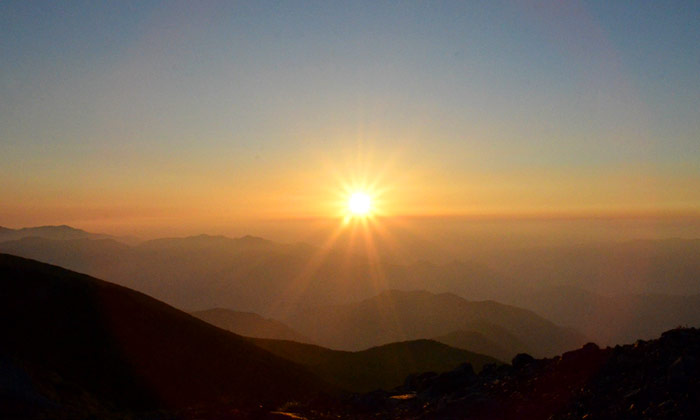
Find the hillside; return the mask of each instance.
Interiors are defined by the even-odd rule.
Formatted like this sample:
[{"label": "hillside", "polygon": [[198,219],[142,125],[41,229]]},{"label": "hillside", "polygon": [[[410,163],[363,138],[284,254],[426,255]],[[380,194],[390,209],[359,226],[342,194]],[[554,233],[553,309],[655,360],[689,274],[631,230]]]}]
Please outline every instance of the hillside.
[{"label": "hillside", "polygon": [[484,332],[459,330],[437,337],[433,337],[434,340],[456,348],[466,349],[483,354],[488,354],[501,360],[508,360],[521,349],[527,346],[514,336],[506,332],[498,336],[494,336],[499,333],[496,328]]},{"label": "hillside", "polygon": [[[131,288],[188,311],[200,308],[222,307],[251,312],[283,321],[303,306],[312,307],[348,304],[370,298],[387,289],[424,290],[434,293],[451,292],[471,301],[489,299],[532,311],[559,325],[575,328],[590,339],[602,344],[629,342],[637,338],[650,338],[678,325],[692,325],[700,320],[697,279],[700,275],[700,241],[681,239],[610,242],[596,244],[538,247],[531,245],[514,248],[475,250],[469,254],[470,261],[453,261],[448,263],[412,262],[408,257],[399,264],[388,259],[374,268],[365,256],[299,244],[284,244],[249,236],[238,238],[204,235],[181,238],[163,238],[132,245],[69,227],[54,227],[47,231],[72,232],[80,237],[71,239],[32,236],[8,241],[0,229],[0,251],[57,265]],[[480,333],[512,352],[530,351],[528,346],[509,347],[502,339],[491,336],[491,328],[460,325],[455,329],[425,336],[394,334],[389,341],[370,340],[360,347],[338,348],[356,350],[393,341],[436,337],[462,330]],[[22,231],[28,234],[46,233],[46,228],[29,228]]]},{"label": "hillside", "polygon": [[411,377],[400,387],[390,392],[377,392],[354,397],[344,412],[340,412],[337,418],[367,419],[374,418],[413,419],[515,420],[632,419],[700,419],[700,329],[672,329],[653,341],[639,341],[632,345],[603,348],[591,344],[550,359],[534,359],[527,355],[521,355],[514,359],[512,365],[488,366],[477,374],[466,366],[439,375],[427,374]]},{"label": "hillside", "polygon": [[237,311],[221,308],[215,308],[202,311],[192,312],[191,315],[213,325],[225,330],[247,337],[294,341],[299,342],[310,342],[310,340],[279,321],[273,319],[265,318],[257,314],[250,312]]},{"label": "hillside", "polygon": [[[476,331],[486,335],[492,340],[497,337],[516,337],[515,343],[522,343],[522,348],[513,348],[513,339],[503,343],[496,339],[500,346],[515,352],[530,352],[537,355],[552,355],[584,343],[586,339],[576,331],[560,327],[530,311],[490,301],[468,301],[453,294],[434,294],[422,291],[409,292],[392,290],[353,304],[317,307],[295,313],[283,321],[321,345],[335,349],[358,350],[393,342],[443,336],[459,330]],[[497,336],[493,334],[492,330],[504,331]]]},{"label": "hillside", "polygon": [[270,410],[289,400],[304,400],[332,389],[302,367],[264,351],[240,336],[219,329],[143,294],[84,275],[53,266],[0,253],[0,331],[4,344],[0,348],[3,371],[11,373],[10,389],[3,392],[4,408],[22,413],[21,417],[82,417],[91,413],[100,417],[107,413],[148,411],[161,408],[182,409],[193,405],[225,403],[228,408],[246,410],[262,406]]},{"label": "hillside", "polygon": [[403,383],[407,375],[425,372],[444,372],[455,368],[464,363],[471,363],[477,370],[489,363],[501,363],[491,357],[455,348],[430,340],[421,340],[393,343],[357,352],[336,351],[317,346],[288,341],[252,339],[255,344],[279,356],[305,366],[324,380],[345,389],[357,392],[366,392],[378,389],[389,390]]}]

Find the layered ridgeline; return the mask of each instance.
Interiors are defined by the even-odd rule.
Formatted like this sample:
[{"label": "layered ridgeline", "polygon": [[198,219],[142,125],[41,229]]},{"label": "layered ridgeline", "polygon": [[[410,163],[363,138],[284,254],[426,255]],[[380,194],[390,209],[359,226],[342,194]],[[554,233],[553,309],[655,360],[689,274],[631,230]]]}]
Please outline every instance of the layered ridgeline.
[{"label": "layered ridgeline", "polygon": [[[346,249],[321,249],[302,244],[282,244],[254,237],[230,238],[204,235],[195,237],[162,239],[131,245],[122,240],[62,226],[45,228],[5,229],[0,233],[0,251],[55,264],[135,289],[187,310],[220,307],[252,312],[279,319],[300,306],[349,303],[369,298],[389,289],[429,291],[435,293],[451,292],[469,300],[491,299],[532,310],[557,324],[574,327],[593,340],[605,344],[624,342],[637,338],[650,338],[678,325],[700,324],[700,313],[696,310],[700,288],[700,240],[654,240],[551,247],[488,247],[482,252],[476,247],[468,254],[470,259],[442,264],[414,261],[422,255],[414,253],[411,258],[401,259],[382,258],[380,266],[373,265],[363,255],[348,253]],[[418,248],[428,250],[440,249],[438,243]],[[666,297],[659,292],[677,294]],[[466,333],[480,332],[467,328]]]},{"label": "layered ridgeline", "polygon": [[53,225],[29,227],[13,229],[0,226],[0,241],[5,241],[18,240],[23,238],[34,237],[49,239],[67,240],[74,239],[104,239],[109,238],[116,239],[115,237],[104,234],[94,233],[64,225],[53,226]]},{"label": "layered ridgeline", "polygon": [[469,362],[478,369],[489,363],[500,363],[495,359],[428,340],[394,343],[360,352],[344,352],[288,341],[247,338],[217,328],[141,293],[58,267],[0,253],[0,331],[5,343],[0,349],[0,366],[4,378],[0,385],[0,414],[8,416],[48,418],[120,415],[164,409],[185,417],[224,412],[243,416],[270,412],[287,403],[310,403],[322,406],[333,401],[345,391],[363,392],[380,388],[390,389],[402,384],[407,375],[428,371],[443,372]]},{"label": "layered ridgeline", "polygon": [[408,375],[426,372],[435,372],[439,373],[451,370],[467,362],[479,371],[485,364],[499,364],[503,363],[489,356],[455,348],[432,340],[418,340],[394,343],[355,352],[339,351],[313,345],[281,340],[251,339],[253,343],[279,356],[302,365],[326,381],[343,389],[355,392],[367,392],[379,389],[390,390],[402,384]]},{"label": "layered ridgeline", "polygon": [[[510,360],[516,353],[529,352],[536,354],[554,354],[585,342],[585,338],[571,329],[559,327],[529,311],[493,302],[469,302],[456,296],[447,294],[438,295],[427,292],[388,291],[368,300],[346,305],[319,306],[295,311],[284,319],[286,323],[251,313],[219,308],[195,312],[192,315],[223,329],[248,337],[282,340],[324,345],[336,349],[356,352],[390,343],[417,340],[438,342],[455,348],[490,356],[499,360]],[[295,328],[288,327],[287,323],[294,324]],[[445,369],[445,365],[440,365],[439,370]]]},{"label": "layered ridgeline", "polygon": [[255,313],[238,311],[222,308],[214,308],[214,309],[192,312],[191,315],[220,328],[227,330],[246,337],[267,339],[286,340],[305,343],[308,343],[312,341],[281,322],[270,318],[263,317]]},{"label": "layered ridgeline", "polygon": [[140,412],[166,408],[180,410],[204,404],[224,404],[228,410],[240,410],[245,413],[255,410],[271,410],[288,401],[305,401],[333,391],[332,387],[298,365],[269,353],[239,336],[215,327],[141,293],[57,267],[0,253],[0,335],[4,339],[0,349],[3,377],[0,393],[2,416],[15,417],[81,418],[91,414],[102,417],[108,413]]},{"label": "layered ridgeline", "polygon": [[[491,362],[489,357],[466,353],[430,340],[418,340],[382,346],[358,352],[341,352],[295,342],[244,338],[210,325],[143,294],[81,274],[23,258],[0,254],[0,333],[4,339],[0,351],[0,416],[7,418],[121,418],[125,417],[172,418],[281,418],[273,412],[280,407],[308,418],[563,418],[697,418],[700,335],[696,329],[678,329],[665,334],[659,340],[603,349],[591,344],[553,359],[536,360],[526,354],[515,357],[511,366]],[[338,398],[338,388],[368,390],[370,380],[389,389],[405,371],[416,370],[394,389]],[[476,342],[492,339],[461,328],[440,338]],[[426,293],[389,292],[393,303],[424,297]],[[459,362],[465,354],[470,364],[461,363],[455,370],[439,373],[449,361]],[[427,304],[414,310],[428,315],[440,309]],[[455,296],[433,295],[443,307]],[[393,318],[412,320],[393,307]],[[382,295],[363,304],[382,302]],[[523,316],[523,310],[515,308],[513,314]]]},{"label": "layered ridgeline", "polygon": [[[505,328],[486,322],[470,322],[469,327],[475,329],[470,331],[460,330],[436,337],[431,340],[423,339],[375,347],[355,352],[343,351],[336,351],[313,345],[313,340],[301,334],[280,321],[263,317],[254,313],[215,308],[208,310],[193,312],[192,315],[220,328],[251,338],[260,338],[264,340],[254,340],[255,343],[281,356],[310,367],[324,378],[333,377],[333,381],[354,390],[365,389],[364,383],[376,388],[381,382],[382,388],[395,385],[395,379],[402,380],[409,373],[425,371],[441,371],[450,369],[467,360],[478,369],[487,358],[489,363],[498,360],[509,360],[516,354],[526,350],[528,346]],[[380,365],[392,371],[390,380],[369,370],[362,374],[366,379],[356,378],[351,380],[339,379],[344,376],[353,376],[356,372],[341,372],[333,367],[336,361],[367,360],[366,354],[395,356],[396,360],[382,361]],[[406,353],[404,357],[385,350],[396,349]],[[359,362],[359,366],[369,367],[366,363]],[[332,371],[333,375],[323,375]]]},{"label": "layered ridgeline", "polygon": [[[478,350],[474,352],[468,350],[474,347],[479,347],[478,339],[468,343],[460,342],[454,347],[438,341],[424,339],[392,343],[354,352],[333,350],[308,343],[312,341],[281,322],[252,313],[219,308],[191,313],[196,317],[221,328],[250,338],[253,343],[279,356],[304,366],[326,381],[343,389],[355,392],[365,392],[377,389],[391,389],[401,384],[408,375],[420,372],[442,372],[450,370],[464,363],[470,363],[477,370],[489,363],[502,363],[496,358],[486,355],[497,354],[505,356],[499,360],[509,360],[507,352],[493,353]],[[484,350],[495,350],[497,346],[484,348]]]},{"label": "layered ridgeline", "polygon": [[[560,327],[530,311],[492,301],[468,301],[451,293],[435,294],[423,291],[408,292],[392,290],[353,304],[320,306],[302,310],[288,316],[283,321],[321,345],[336,349],[359,350],[392,342],[428,338],[435,338],[443,342],[460,345],[458,341],[449,342],[455,335],[474,333],[483,338],[480,342],[475,338],[472,343],[479,343],[479,351],[486,350],[490,345],[497,350],[502,359],[507,360],[519,352],[527,352],[538,356],[553,355],[585,343],[587,339],[572,329]],[[463,341],[461,347],[470,345],[468,341]],[[464,347],[474,352],[475,348]]]}]

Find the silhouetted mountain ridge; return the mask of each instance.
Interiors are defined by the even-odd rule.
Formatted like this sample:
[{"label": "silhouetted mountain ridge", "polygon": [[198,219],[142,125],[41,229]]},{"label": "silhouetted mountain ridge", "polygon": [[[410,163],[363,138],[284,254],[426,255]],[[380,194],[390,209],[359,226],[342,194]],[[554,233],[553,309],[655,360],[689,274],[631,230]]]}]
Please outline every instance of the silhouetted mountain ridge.
[{"label": "silhouetted mountain ridge", "polygon": [[47,226],[28,227],[17,229],[13,229],[0,227],[0,241],[7,241],[30,237],[38,237],[50,239],[85,239],[83,238],[98,239],[113,238],[112,236],[104,234],[91,233],[84,230],[75,228],[67,225],[45,225]]},{"label": "silhouetted mountain ridge", "polygon": [[494,337],[487,332],[494,326],[523,343],[525,347],[518,350],[545,355],[550,355],[581,344],[586,341],[584,337],[573,330],[560,327],[528,310],[491,301],[469,301],[450,293],[435,294],[424,291],[407,291],[389,290],[371,298],[350,304],[322,306],[301,310],[284,319],[286,323],[322,345],[332,348],[348,350],[357,350],[393,342],[442,336],[459,330],[473,330]]},{"label": "silhouetted mountain ridge", "polygon": [[[0,334],[5,342],[0,348],[0,359],[8,363],[12,372],[26,372],[36,390],[24,399],[15,397],[8,409],[15,408],[27,414],[55,416],[49,413],[83,417],[80,413],[132,412],[162,408],[183,408],[195,404],[226,404],[231,408],[251,409],[261,404],[269,410],[286,401],[311,398],[332,388],[298,365],[264,351],[240,336],[221,330],[141,293],[57,267],[0,253]],[[49,402],[40,407],[34,407],[37,394]]]},{"label": "silhouetted mountain ridge", "polygon": [[471,363],[477,370],[489,363],[502,363],[491,357],[455,348],[430,340],[418,340],[393,343],[356,352],[338,351],[313,345],[287,341],[259,339],[251,339],[255,344],[279,356],[305,366],[325,380],[342,388],[358,392],[365,392],[381,388],[388,390],[400,385],[408,375],[428,371],[442,372],[450,370],[464,363]]},{"label": "silhouetted mountain ridge", "polygon": [[[697,297],[656,296],[650,292],[700,294],[700,240],[680,239],[613,242],[560,246],[542,246],[489,248],[482,251],[475,247],[467,260],[438,264],[425,260],[415,263],[408,257],[402,265],[393,260],[376,260],[336,248],[323,249],[305,244],[283,244],[256,237],[229,238],[222,236],[200,235],[186,238],[163,238],[133,246],[97,239],[83,238],[67,240],[39,238],[0,242],[0,251],[52,263],[114,282],[141,291],[184,309],[223,307],[258,313],[266,317],[282,319],[302,306],[349,303],[367,299],[386,289],[425,290],[435,293],[450,292],[474,301],[490,299],[531,310],[557,323],[578,329],[591,339],[601,343],[627,342],[638,337],[651,337],[677,325],[693,324],[699,320]],[[574,295],[565,290],[575,288],[588,291],[589,297]]]}]

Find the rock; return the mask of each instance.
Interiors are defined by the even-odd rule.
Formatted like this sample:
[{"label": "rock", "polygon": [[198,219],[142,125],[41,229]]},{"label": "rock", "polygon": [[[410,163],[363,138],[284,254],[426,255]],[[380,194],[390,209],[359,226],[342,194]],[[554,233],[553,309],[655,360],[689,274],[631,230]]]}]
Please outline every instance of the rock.
[{"label": "rock", "polygon": [[600,350],[599,346],[595,343],[591,342],[589,342],[582,347],[582,350],[586,352],[596,352]]},{"label": "rock", "polygon": [[434,372],[427,372],[420,374],[412,374],[407,377],[404,382],[402,389],[406,392],[421,392],[428,388],[432,382],[433,379],[439,375]]},{"label": "rock", "polygon": [[515,370],[520,370],[524,367],[534,362],[536,360],[531,355],[524,353],[520,353],[515,356],[512,360],[512,365]]},{"label": "rock", "polygon": [[452,371],[455,372],[461,375],[470,376],[475,376],[475,373],[473,367],[470,363],[464,363],[459,366]]},{"label": "rock", "polygon": [[682,386],[687,384],[688,380],[689,367],[685,360],[683,356],[676,359],[668,368],[668,381],[671,386]]},{"label": "rock", "polygon": [[373,412],[377,411],[382,410],[386,407],[389,397],[389,393],[383,390],[377,390],[371,392],[354,396],[351,401],[355,406],[365,411],[369,411]]},{"label": "rock", "polygon": [[483,366],[481,372],[480,371],[480,376],[488,377],[492,377],[496,375],[498,369],[498,365],[494,363],[490,363]]},{"label": "rock", "polygon": [[466,363],[453,370],[433,377],[428,380],[429,386],[423,391],[419,393],[419,398],[423,400],[433,400],[438,397],[453,393],[476,382],[477,376],[474,372],[470,364]]}]

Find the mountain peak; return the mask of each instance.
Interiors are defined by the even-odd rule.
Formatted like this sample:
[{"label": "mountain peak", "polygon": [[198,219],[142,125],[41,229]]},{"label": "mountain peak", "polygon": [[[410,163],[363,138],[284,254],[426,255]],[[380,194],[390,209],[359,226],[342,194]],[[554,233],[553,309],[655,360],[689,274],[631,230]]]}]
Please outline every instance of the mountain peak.
[{"label": "mountain peak", "polygon": [[18,230],[50,230],[63,231],[86,232],[84,230],[72,227],[73,226],[62,224],[60,225],[45,225],[33,227],[24,227]]},{"label": "mountain peak", "polygon": [[4,241],[21,239],[28,237],[39,237],[49,239],[81,239],[85,238],[96,239],[112,238],[112,236],[103,234],[93,233],[67,225],[63,224],[61,225],[47,225],[32,227],[25,227],[18,229],[0,228],[0,240]]},{"label": "mountain peak", "polygon": [[250,244],[256,244],[269,243],[270,241],[261,237],[250,235],[249,234],[238,238],[236,239],[239,241]]}]

